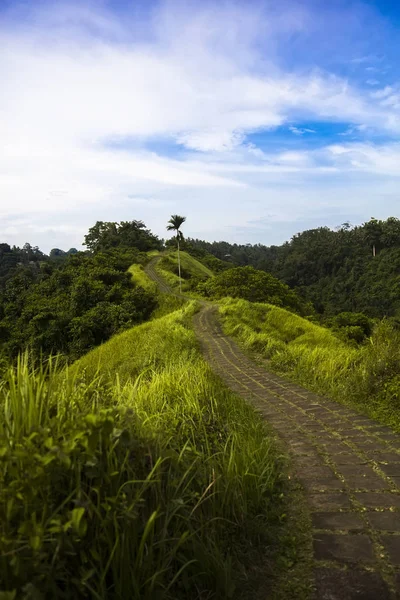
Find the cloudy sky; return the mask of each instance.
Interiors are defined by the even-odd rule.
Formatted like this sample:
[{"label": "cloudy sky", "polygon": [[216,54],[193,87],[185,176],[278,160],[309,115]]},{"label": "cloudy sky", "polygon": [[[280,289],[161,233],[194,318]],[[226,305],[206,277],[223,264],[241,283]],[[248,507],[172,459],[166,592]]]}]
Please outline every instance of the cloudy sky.
[{"label": "cloudy sky", "polygon": [[374,217],[399,216],[400,196],[400,4],[394,0],[360,1],[352,0],[192,1],[107,0],[85,1],[0,0],[0,240],[21,245],[27,241],[44,249],[79,247],[88,228],[98,220],[140,220],[164,238],[165,224],[172,212],[188,216],[184,232],[191,237],[266,244],[281,243],[300,230],[325,225],[333,227],[347,221],[357,224]]}]

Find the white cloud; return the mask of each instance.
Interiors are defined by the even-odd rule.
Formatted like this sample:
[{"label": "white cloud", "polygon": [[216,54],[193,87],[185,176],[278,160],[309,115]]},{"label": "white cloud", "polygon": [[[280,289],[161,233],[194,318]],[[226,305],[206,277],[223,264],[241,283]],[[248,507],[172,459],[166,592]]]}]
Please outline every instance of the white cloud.
[{"label": "white cloud", "polygon": [[303,135],[306,133],[315,133],[315,130],[307,128],[299,128],[295,126],[289,126],[289,130],[296,135]]}]

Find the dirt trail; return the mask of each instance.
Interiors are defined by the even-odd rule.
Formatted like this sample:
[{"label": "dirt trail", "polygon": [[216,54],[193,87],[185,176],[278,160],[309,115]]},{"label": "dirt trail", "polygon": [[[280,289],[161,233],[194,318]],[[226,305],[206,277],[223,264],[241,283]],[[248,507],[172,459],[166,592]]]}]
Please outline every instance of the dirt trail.
[{"label": "dirt trail", "polygon": [[[217,307],[207,304],[195,317],[195,330],[207,360],[228,387],[251,403],[281,437],[293,459],[294,474],[303,487],[312,518],[315,586],[316,600],[373,600],[400,599],[400,437],[391,430],[356,412],[337,403],[310,392],[269,372],[246,356],[232,339],[223,334],[217,319]],[[158,283],[161,278],[154,270],[156,278],[147,267],[148,274]]]}]

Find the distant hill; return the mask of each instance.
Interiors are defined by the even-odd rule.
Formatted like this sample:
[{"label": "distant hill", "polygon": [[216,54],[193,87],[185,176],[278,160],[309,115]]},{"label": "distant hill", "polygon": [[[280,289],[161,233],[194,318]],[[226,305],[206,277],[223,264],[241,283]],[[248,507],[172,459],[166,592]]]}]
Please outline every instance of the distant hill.
[{"label": "distant hill", "polygon": [[317,311],[322,315],[331,316],[345,311],[362,312],[371,317],[400,316],[400,220],[392,217],[384,221],[372,219],[358,228],[345,223],[335,231],[325,227],[309,230],[295,235],[290,241],[278,246],[228,244],[224,241],[211,243],[195,239],[188,240],[188,244],[197,251],[207,252],[219,259],[229,260],[234,266],[252,266],[270,273],[296,290],[304,299],[313,303]]}]

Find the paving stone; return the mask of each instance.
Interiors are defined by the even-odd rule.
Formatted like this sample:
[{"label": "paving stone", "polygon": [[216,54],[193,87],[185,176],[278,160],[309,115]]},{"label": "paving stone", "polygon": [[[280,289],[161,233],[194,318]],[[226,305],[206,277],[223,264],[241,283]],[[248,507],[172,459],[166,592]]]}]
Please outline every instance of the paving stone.
[{"label": "paving stone", "polygon": [[388,554],[389,558],[393,565],[400,567],[400,536],[390,535],[381,535],[380,538],[384,547]]},{"label": "paving stone", "polygon": [[367,455],[374,455],[381,452],[389,452],[391,451],[388,445],[384,443],[382,443],[370,439],[364,442],[356,442],[355,445],[358,450],[360,450]]},{"label": "paving stone", "polygon": [[382,578],[378,573],[369,572],[358,570],[343,571],[338,569],[328,568],[317,568],[315,571],[315,579],[317,595],[318,600],[389,600],[391,596],[386,584]]},{"label": "paving stone", "polygon": [[360,465],[365,464],[370,460],[365,457],[364,458],[359,456],[355,453],[342,453],[340,454],[334,454],[330,455],[330,459],[338,466],[343,465]]},{"label": "paving stone", "polygon": [[364,490],[391,490],[391,485],[382,478],[378,477],[356,477],[350,477],[346,479],[346,482],[349,487],[353,489]]},{"label": "paving stone", "polygon": [[376,435],[383,434],[392,434],[394,433],[392,429],[391,428],[387,426],[383,426],[379,424],[377,424],[372,421],[372,422],[374,426],[373,433]]},{"label": "paving stone", "polygon": [[390,464],[386,465],[382,464],[381,463],[380,468],[387,476],[392,477],[400,477],[400,464]]},{"label": "paving stone", "polygon": [[300,478],[306,480],[311,480],[322,479],[326,481],[328,478],[333,477],[335,481],[336,479],[331,468],[327,466],[317,466],[309,468],[299,468],[297,472]]},{"label": "paving stone", "polygon": [[368,512],[363,514],[367,517],[371,524],[374,529],[385,531],[400,531],[400,513],[396,512],[388,511],[383,512],[377,511],[372,512]]},{"label": "paving stone", "polygon": [[338,434],[339,432],[340,436],[348,438],[348,437],[355,438],[368,437],[363,431],[356,429],[351,428],[348,428],[344,429],[338,429]]},{"label": "paving stone", "polygon": [[337,470],[346,478],[350,478],[356,476],[360,477],[361,476],[366,476],[370,477],[375,475],[374,471],[371,467],[362,465],[343,465]]},{"label": "paving stone", "polygon": [[355,512],[325,512],[317,513],[318,512],[312,514],[312,523],[314,528],[319,529],[346,530],[358,530],[365,529],[365,523],[359,514]]},{"label": "paving stone", "polygon": [[301,479],[303,486],[306,490],[317,490],[322,491],[339,490],[344,488],[344,484],[338,479],[334,477],[330,478],[315,478]]},{"label": "paving stone", "polygon": [[370,564],[375,562],[375,557],[371,540],[366,534],[354,535],[345,535],[326,533],[315,533],[313,539],[314,555],[317,560],[334,560],[343,563]]},{"label": "paving stone", "polygon": [[376,462],[381,463],[383,462],[388,463],[400,463],[400,454],[393,452],[386,452],[382,453],[376,454],[371,458]]},{"label": "paving stone", "polygon": [[400,494],[376,492],[354,492],[354,498],[364,506],[368,508],[384,508],[388,509],[392,507],[400,508]]},{"label": "paving stone", "polygon": [[321,511],[325,511],[346,510],[351,508],[351,503],[350,498],[347,493],[343,492],[325,493],[321,492],[319,493],[312,493],[308,494],[307,498],[309,504],[313,510]]},{"label": "paving stone", "polygon": [[346,445],[340,442],[331,442],[324,444],[320,444],[322,450],[330,454],[333,454],[348,453],[350,449],[349,446]]},{"label": "paving stone", "polygon": [[375,433],[376,436],[377,434],[379,438],[389,442],[399,442],[399,435],[394,433],[390,433],[378,434]]},{"label": "paving stone", "polygon": [[296,459],[296,464],[301,471],[301,469],[319,467],[325,466],[325,464],[323,460],[319,455],[314,455],[316,456],[301,456]]}]

